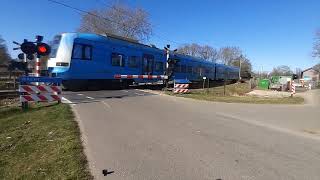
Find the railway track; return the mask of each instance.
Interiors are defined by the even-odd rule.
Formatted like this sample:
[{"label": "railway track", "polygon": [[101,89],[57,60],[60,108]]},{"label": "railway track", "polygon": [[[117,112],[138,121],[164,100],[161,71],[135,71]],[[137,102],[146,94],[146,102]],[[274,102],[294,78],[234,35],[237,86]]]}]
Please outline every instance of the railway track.
[{"label": "railway track", "polygon": [[19,92],[16,90],[0,90],[0,100],[5,99],[10,99],[17,98],[19,96]]}]

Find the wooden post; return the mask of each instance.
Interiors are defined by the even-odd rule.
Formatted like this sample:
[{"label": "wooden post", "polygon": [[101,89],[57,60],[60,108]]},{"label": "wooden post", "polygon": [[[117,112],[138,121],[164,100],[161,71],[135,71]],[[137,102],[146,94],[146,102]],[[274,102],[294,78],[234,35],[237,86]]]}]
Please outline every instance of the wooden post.
[{"label": "wooden post", "polygon": [[224,75],[224,97],[226,94],[226,84],[227,76],[226,78],[227,74],[225,70]]},{"label": "wooden post", "polygon": [[203,79],[203,91],[205,87],[205,79]]}]

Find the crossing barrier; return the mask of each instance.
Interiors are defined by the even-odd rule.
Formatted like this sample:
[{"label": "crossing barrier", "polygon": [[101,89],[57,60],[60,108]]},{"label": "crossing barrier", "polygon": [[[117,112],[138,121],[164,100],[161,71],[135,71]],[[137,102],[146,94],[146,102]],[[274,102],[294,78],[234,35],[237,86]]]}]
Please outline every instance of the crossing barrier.
[{"label": "crossing barrier", "polygon": [[185,79],[176,79],[178,80],[174,80],[174,85],[173,92],[176,93],[188,93],[189,91],[189,83],[191,83],[191,82]]},{"label": "crossing barrier", "polygon": [[114,75],[114,78],[117,79],[168,79],[168,76],[164,75],[125,75],[118,74]]},{"label": "crossing barrier", "polygon": [[20,101],[22,105],[22,108],[25,109],[28,107],[28,102],[48,102],[57,101],[59,104],[61,101],[61,97],[62,89],[61,87],[62,79],[58,78],[46,77],[44,77],[22,76],[19,79],[20,86],[19,84]]},{"label": "crossing barrier", "polygon": [[39,85],[21,85],[19,86],[20,98],[20,102],[47,102],[56,101],[60,102],[61,100],[61,87],[59,86]]}]

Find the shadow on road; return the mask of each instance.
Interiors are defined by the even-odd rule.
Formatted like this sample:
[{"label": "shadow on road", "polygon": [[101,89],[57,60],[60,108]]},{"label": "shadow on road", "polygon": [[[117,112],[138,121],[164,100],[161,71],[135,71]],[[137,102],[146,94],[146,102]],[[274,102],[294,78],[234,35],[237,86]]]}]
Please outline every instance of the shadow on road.
[{"label": "shadow on road", "polygon": [[63,93],[63,97],[67,100],[64,100],[64,103],[72,104],[76,104],[91,103],[100,102],[109,99],[121,99],[134,97],[143,96],[150,96],[155,95],[155,94],[132,89],[130,90],[110,90],[90,91],[76,92],[68,91],[64,91]]}]

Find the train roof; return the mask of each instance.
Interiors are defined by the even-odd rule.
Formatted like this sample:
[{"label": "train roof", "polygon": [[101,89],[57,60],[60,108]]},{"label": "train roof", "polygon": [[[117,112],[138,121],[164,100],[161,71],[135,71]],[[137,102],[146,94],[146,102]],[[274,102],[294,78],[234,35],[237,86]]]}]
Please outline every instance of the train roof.
[{"label": "train roof", "polygon": [[111,41],[121,44],[121,43],[127,46],[129,45],[133,46],[147,49],[152,51],[156,51],[163,52],[163,50],[158,48],[153,45],[149,45],[143,44],[139,42],[136,40],[119,36],[115,35],[107,34],[103,35],[91,33],[61,33],[66,35],[71,34],[76,34],[76,37],[79,38],[87,39],[88,40],[100,42]]},{"label": "train roof", "polygon": [[[164,50],[156,47],[152,45],[147,45],[139,42],[139,41],[132,39],[110,34],[101,35],[92,33],[80,33],[74,32],[72,33],[61,33],[66,35],[70,34],[75,35],[76,33],[77,38],[81,38],[99,42],[112,41],[116,42],[121,44],[121,43],[127,46],[129,45],[152,51],[159,53],[162,53]],[[228,65],[220,64],[208,61],[208,60],[191,56],[187,55],[179,54],[174,54],[171,50],[171,55],[173,55],[178,58],[183,58],[183,59],[202,63],[207,64],[216,64],[219,66],[226,66]],[[232,66],[228,66],[230,68],[237,68],[239,67]]]}]

